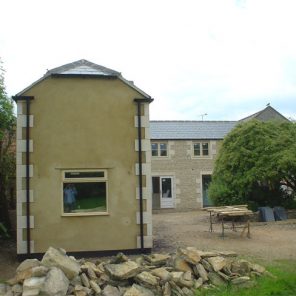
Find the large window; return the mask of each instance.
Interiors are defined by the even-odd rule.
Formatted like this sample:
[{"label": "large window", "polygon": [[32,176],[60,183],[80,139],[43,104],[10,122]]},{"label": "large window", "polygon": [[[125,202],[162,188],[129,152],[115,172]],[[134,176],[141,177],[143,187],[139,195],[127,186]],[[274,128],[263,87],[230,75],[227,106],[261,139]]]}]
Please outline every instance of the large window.
[{"label": "large window", "polygon": [[196,156],[208,156],[209,154],[209,143],[207,142],[197,142],[193,143],[193,155]]},{"label": "large window", "polygon": [[63,213],[65,214],[106,213],[107,211],[107,171],[103,170],[92,170],[78,171],[63,171]]},{"label": "large window", "polygon": [[167,157],[168,155],[167,143],[163,142],[154,142],[150,144],[152,145],[151,146],[152,156],[161,157]]}]

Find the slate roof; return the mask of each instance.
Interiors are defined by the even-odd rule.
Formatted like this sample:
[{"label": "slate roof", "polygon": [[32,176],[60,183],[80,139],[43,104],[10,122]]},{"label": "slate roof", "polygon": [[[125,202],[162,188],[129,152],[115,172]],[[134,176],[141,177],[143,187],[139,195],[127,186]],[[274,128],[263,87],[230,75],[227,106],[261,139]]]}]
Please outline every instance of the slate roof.
[{"label": "slate roof", "polygon": [[115,78],[119,79],[145,97],[150,99],[151,97],[143,91],[136,86],[135,86],[133,82],[125,79],[121,74],[121,73],[116,71],[88,61],[83,59],[77,61],[60,66],[47,71],[45,75],[17,94],[17,96],[21,96],[28,90],[45,79],[51,76],[56,77],[72,77],[76,76],[104,78],[104,77]]},{"label": "slate roof", "polygon": [[205,139],[209,140],[213,139],[223,139],[227,133],[229,133],[232,129],[238,122],[236,121],[150,121],[150,131],[152,140],[168,140],[172,139],[177,140],[183,140],[187,139],[190,140],[194,139],[199,140]]}]

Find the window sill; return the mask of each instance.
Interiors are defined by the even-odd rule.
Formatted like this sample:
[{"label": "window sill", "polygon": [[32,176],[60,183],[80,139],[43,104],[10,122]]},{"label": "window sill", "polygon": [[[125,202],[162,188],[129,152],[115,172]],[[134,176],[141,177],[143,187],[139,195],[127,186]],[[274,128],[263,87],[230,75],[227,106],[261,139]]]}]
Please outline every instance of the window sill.
[{"label": "window sill", "polygon": [[62,213],[61,217],[73,217],[90,216],[107,216],[110,214],[107,212],[91,212],[87,213]]},{"label": "window sill", "polygon": [[214,157],[211,155],[207,155],[209,156],[193,156],[190,158],[195,159],[211,159]]}]

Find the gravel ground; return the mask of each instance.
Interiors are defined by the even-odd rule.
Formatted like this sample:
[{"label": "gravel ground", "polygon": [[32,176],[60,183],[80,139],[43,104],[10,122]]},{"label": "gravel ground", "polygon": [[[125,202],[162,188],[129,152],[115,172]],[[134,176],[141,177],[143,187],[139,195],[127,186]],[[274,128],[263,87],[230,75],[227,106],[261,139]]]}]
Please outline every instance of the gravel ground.
[{"label": "gravel ground", "polygon": [[203,250],[207,250],[234,251],[241,255],[252,257],[266,261],[278,260],[282,259],[289,260],[296,260],[296,219],[278,222],[260,223],[251,223],[251,238],[244,237],[240,237],[241,229],[236,232],[226,229],[224,238],[221,237],[221,224],[214,225],[214,232],[209,232],[209,213],[202,211],[192,211],[190,212],[153,214],[153,223],[154,245],[155,251],[174,251],[177,247],[188,246],[193,246]]},{"label": "gravel ground", "polygon": [[[252,257],[266,261],[278,260],[282,259],[289,260],[296,260],[296,219],[281,222],[261,223],[251,223],[251,238],[240,237],[240,232],[234,232],[230,230],[226,230],[224,240],[221,236],[221,224],[214,225],[214,233],[209,233],[209,220],[208,213],[201,211],[193,211],[191,212],[167,213],[153,214],[154,252],[171,252],[175,251],[177,247],[188,246],[193,246],[199,249],[204,250],[234,251],[241,255]],[[7,241],[0,240],[0,281],[11,278],[15,274],[15,270],[19,263],[16,261],[16,250],[14,241]]]}]

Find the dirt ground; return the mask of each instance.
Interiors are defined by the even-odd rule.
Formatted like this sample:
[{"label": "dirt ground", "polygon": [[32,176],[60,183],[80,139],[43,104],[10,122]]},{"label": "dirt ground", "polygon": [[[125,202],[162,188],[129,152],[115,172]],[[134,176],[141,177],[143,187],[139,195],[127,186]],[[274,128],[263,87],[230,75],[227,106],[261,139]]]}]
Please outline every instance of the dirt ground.
[{"label": "dirt ground", "polygon": [[254,257],[260,260],[269,261],[282,259],[289,260],[291,259],[296,260],[296,219],[292,219],[278,222],[260,223],[251,223],[251,238],[244,237],[240,237],[242,229],[238,229],[236,233],[229,229],[225,231],[225,237],[221,238],[221,224],[214,224],[214,232],[209,232],[209,213],[202,211],[193,211],[191,212],[156,214],[153,215],[154,248],[158,251],[174,251],[177,247],[188,246],[193,246],[199,249],[204,250],[234,251],[243,256]]},{"label": "dirt ground", "polygon": [[[204,250],[234,251],[241,255],[255,258],[259,260],[268,261],[283,259],[288,260],[296,260],[296,219],[281,222],[261,223],[255,223],[251,224],[251,238],[244,237],[240,237],[240,231],[234,232],[230,230],[226,230],[224,240],[221,236],[221,224],[214,225],[214,233],[209,233],[209,220],[208,213],[201,211],[194,211],[190,212],[153,214],[154,252],[170,252],[175,251],[177,247],[188,246],[193,246],[199,249]],[[19,263],[16,261],[16,250],[14,241],[4,241],[0,240],[0,281],[11,278],[15,274],[15,270]]]}]

